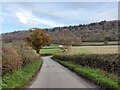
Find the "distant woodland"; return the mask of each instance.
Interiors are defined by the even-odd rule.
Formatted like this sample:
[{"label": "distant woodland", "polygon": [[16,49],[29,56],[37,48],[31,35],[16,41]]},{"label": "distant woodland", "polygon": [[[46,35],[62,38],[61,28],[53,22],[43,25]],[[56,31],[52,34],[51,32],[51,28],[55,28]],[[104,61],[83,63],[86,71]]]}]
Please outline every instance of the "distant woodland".
[{"label": "distant woodland", "polygon": [[[49,29],[45,29],[49,35],[50,34],[54,39],[53,38],[53,43],[62,44],[66,44],[66,43],[70,44],[69,43],[73,45],[78,45],[82,42],[89,41],[93,42],[93,41],[97,42],[104,41],[107,37],[107,40],[112,41],[117,41],[119,39],[118,36],[118,27],[119,25],[118,24],[118,20],[113,20],[115,21],[104,21],[93,23],[87,24],[83,24],[72,26],[57,27]],[[19,31],[15,31],[10,33],[3,33],[2,36],[2,41],[6,43],[17,43],[15,42],[19,43],[23,43],[23,41],[24,37],[25,37],[31,33],[30,30],[22,30],[24,31],[17,30]]]}]

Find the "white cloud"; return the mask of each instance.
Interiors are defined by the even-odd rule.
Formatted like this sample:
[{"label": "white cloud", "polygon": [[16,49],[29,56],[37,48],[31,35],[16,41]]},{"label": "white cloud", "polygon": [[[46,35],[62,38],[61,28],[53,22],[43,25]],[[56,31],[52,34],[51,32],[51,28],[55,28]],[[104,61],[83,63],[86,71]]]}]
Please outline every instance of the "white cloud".
[{"label": "white cloud", "polygon": [[66,26],[64,24],[60,24],[52,20],[42,19],[34,18],[34,22],[35,20],[36,22],[44,24],[50,26],[54,27],[61,26]]},{"label": "white cloud", "polygon": [[62,9],[51,7],[53,8],[49,7],[41,7],[39,10],[39,7],[37,7],[31,10],[39,13],[42,13],[50,16],[60,18],[58,19],[71,20],[75,20],[73,21],[78,20],[85,16],[89,14],[87,14],[88,12],[88,11],[82,8],[72,9],[73,8],[69,9]]},{"label": "white cloud", "polygon": [[[67,8],[63,9],[52,7],[48,6],[50,7],[45,6],[47,7],[44,6],[40,8],[38,7],[34,7],[36,8],[30,10],[33,11],[37,13],[41,13],[49,16],[58,18],[63,20],[64,21],[71,22],[69,21],[74,22],[80,22],[82,21],[87,23],[86,21],[90,22],[89,23],[91,22],[104,20],[108,20],[117,19],[118,14],[116,13],[118,12],[113,3],[107,3],[102,6],[106,9],[101,8],[103,9],[97,8],[99,9],[95,8],[93,9],[83,8],[79,7],[75,9],[73,8],[65,9]],[[117,6],[117,3],[116,4]]]},{"label": "white cloud", "polygon": [[24,24],[28,24],[28,20],[27,19],[22,13],[18,12],[16,12],[16,16],[19,18],[20,22]]},{"label": "white cloud", "polygon": [[[67,6],[67,4],[52,3],[5,3],[7,4],[3,3],[5,4],[4,6],[6,10],[5,14],[3,15],[9,19],[4,20],[7,21],[5,22],[12,21],[12,23],[14,19],[15,23],[18,19],[22,24],[27,25],[33,26],[35,25],[40,26],[45,25],[46,27],[49,26],[55,27],[60,26],[64,26],[66,23],[67,25],[74,24],[82,24],[94,22],[104,20],[108,20],[117,19],[118,14],[117,13],[117,8],[111,8],[115,6],[114,5],[113,3],[103,4],[103,6],[101,6],[105,8],[106,9],[96,7],[92,9],[90,9],[86,7],[79,6],[75,8],[71,6]],[[14,18],[15,16],[17,19],[17,20]],[[35,15],[37,14],[38,16]],[[64,23],[59,23],[62,22]],[[12,18],[9,18],[10,17]]]},{"label": "white cloud", "polygon": [[98,13],[93,17],[90,19],[93,20],[95,19],[96,21],[107,20],[117,20],[118,18],[118,9],[117,8],[114,8],[110,9],[110,10],[99,13]]},{"label": "white cloud", "polygon": [[0,22],[3,22],[5,20],[2,18],[0,18]]},{"label": "white cloud", "polygon": [[22,24],[29,25],[38,25],[42,24],[54,27],[59,26],[65,26],[62,24],[60,24],[56,22],[53,20],[45,19],[44,17],[44,19],[36,16],[31,12],[26,10],[20,9],[18,13],[18,11],[14,12],[16,17],[17,17]]}]

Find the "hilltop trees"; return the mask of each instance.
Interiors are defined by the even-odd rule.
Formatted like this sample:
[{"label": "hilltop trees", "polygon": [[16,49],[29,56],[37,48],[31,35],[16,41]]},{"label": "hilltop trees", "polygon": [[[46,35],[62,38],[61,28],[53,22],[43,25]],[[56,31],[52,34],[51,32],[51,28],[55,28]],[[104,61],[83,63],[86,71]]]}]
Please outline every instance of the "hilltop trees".
[{"label": "hilltop trees", "polygon": [[[62,37],[62,36],[58,34],[63,33],[65,33],[65,37],[68,38],[67,35],[68,33],[70,37],[71,35],[72,40],[74,37],[73,38],[74,34],[77,38],[80,38],[77,40],[76,41],[78,42],[73,41],[78,45],[80,44],[79,40],[81,38],[83,42],[90,42],[88,41],[95,42],[104,42],[104,35],[103,37],[102,33],[107,33],[108,38],[107,36],[107,38],[111,41],[118,40],[118,33],[117,35],[118,31],[118,23],[117,19],[116,21],[105,21],[88,24],[86,24],[80,25],[82,24],[75,26],[62,27],[54,28],[49,30],[48,28],[48,30],[55,38],[54,42],[61,43],[61,40],[58,39]],[[72,33],[73,35],[70,34]]]},{"label": "hilltop trees", "polygon": [[[109,41],[115,41],[119,40],[118,33],[119,30],[118,29],[119,23],[118,22],[120,21],[117,20],[113,21],[105,21],[93,23],[80,25],[73,26],[61,27],[57,27],[49,29],[45,29],[47,34],[49,34],[53,37],[54,37],[53,43],[58,44],[62,44],[63,40],[64,38],[64,42],[68,44],[69,43],[71,42],[70,40],[75,41],[71,43],[74,43],[75,45],[79,45],[81,40],[79,39],[82,39],[82,42],[90,42],[88,41],[95,42],[102,42],[100,41],[104,42],[105,39],[103,33],[107,33],[108,37],[107,37]],[[23,41],[24,43],[23,38],[25,38],[25,36],[27,36],[32,32],[27,31],[29,30],[24,30],[22,31],[13,32],[9,33],[5,33],[1,34],[2,36],[2,42],[12,43],[19,42],[19,43]],[[69,38],[68,39],[69,39],[70,42],[68,42],[68,40],[67,41],[67,43],[65,39]],[[35,31],[35,28],[34,29]]]},{"label": "hilltop trees", "polygon": [[35,51],[39,54],[40,49],[44,46],[52,41],[52,37],[47,34],[46,31],[38,28],[34,28],[34,30],[30,30],[30,32],[32,32],[29,36],[25,37],[25,41],[27,42],[27,46],[28,44],[31,48],[32,46],[32,49],[37,50]]}]

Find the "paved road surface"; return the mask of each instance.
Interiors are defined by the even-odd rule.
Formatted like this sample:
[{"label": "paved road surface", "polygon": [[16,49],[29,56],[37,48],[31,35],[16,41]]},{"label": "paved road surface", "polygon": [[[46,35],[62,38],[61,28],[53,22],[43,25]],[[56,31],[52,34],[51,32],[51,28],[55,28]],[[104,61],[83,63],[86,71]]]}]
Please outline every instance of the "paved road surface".
[{"label": "paved road surface", "polygon": [[29,88],[91,88],[95,87],[95,86],[91,84],[82,78],[77,76],[76,74],[70,71],[61,65],[51,59],[50,56],[46,56],[48,57],[43,57],[43,65],[39,73],[38,74],[37,78],[35,80]]}]

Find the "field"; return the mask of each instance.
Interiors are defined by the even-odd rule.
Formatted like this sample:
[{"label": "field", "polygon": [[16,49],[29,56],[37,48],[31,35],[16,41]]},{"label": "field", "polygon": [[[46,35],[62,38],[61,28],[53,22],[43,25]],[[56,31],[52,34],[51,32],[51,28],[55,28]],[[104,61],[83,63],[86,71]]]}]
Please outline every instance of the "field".
[{"label": "field", "polygon": [[52,55],[57,53],[62,52],[62,49],[59,48],[58,45],[52,44],[53,45],[42,47],[44,48],[40,50],[40,54],[43,55]]},{"label": "field", "polygon": [[76,54],[105,54],[118,53],[118,47],[120,46],[114,45],[110,46],[74,46],[71,48],[72,49],[68,51],[67,54],[71,54],[69,55]]},{"label": "field", "polygon": [[[104,45],[104,42],[83,42],[79,45],[86,46],[93,46],[91,45],[96,46],[100,46]],[[118,45],[118,41],[110,41],[109,40],[108,45]]]},{"label": "field", "polygon": [[[120,46],[116,45],[108,45],[106,46],[72,46],[71,49],[70,48],[67,52],[67,54],[71,55],[76,54],[110,54],[114,53],[112,54],[118,53],[118,47]],[[60,45],[52,44],[49,46],[42,47],[44,48],[40,50],[40,54],[43,55],[54,55],[54,54],[62,52],[62,48],[61,50],[58,46]]]},{"label": "field", "polygon": [[[68,50],[67,54],[71,55],[74,54],[105,54],[118,53],[118,44],[117,46],[118,42],[119,41],[109,41],[108,44],[110,45],[106,45],[105,47],[104,42],[83,42],[79,45],[81,46],[72,46],[70,50]],[[60,49],[58,44],[51,44],[50,46],[46,46],[44,47],[40,50],[40,54],[43,56],[48,55],[53,55],[59,53],[63,51],[64,50]]]}]

